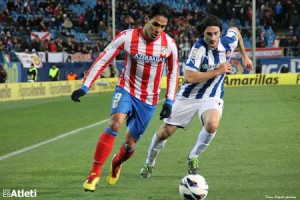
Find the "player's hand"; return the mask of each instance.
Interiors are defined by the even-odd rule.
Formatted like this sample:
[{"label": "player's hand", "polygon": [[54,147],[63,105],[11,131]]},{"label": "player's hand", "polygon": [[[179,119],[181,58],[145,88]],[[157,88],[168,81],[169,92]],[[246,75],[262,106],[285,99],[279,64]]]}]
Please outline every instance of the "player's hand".
[{"label": "player's hand", "polygon": [[71,96],[71,99],[75,102],[80,102],[79,98],[82,96],[84,96],[86,94],[84,90],[83,89],[79,89],[74,91],[73,92]]},{"label": "player's hand", "polygon": [[232,72],[232,67],[230,63],[228,62],[224,62],[226,63],[223,63],[217,68],[219,76],[220,75],[228,73],[231,74]]},{"label": "player's hand", "polygon": [[172,107],[170,104],[166,103],[164,103],[162,110],[160,113],[160,120],[164,119],[162,118],[167,118],[171,115]]},{"label": "player's hand", "polygon": [[243,56],[242,62],[243,60],[243,65],[246,69],[251,70],[253,69],[253,64],[251,59],[247,56],[245,56],[244,58]]}]

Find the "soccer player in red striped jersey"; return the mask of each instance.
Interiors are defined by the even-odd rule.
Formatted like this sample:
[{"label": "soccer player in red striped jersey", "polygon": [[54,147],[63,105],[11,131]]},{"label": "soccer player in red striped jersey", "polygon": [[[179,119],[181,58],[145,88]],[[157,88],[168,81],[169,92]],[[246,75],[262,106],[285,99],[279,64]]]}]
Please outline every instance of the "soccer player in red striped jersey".
[{"label": "soccer player in red striped jersey", "polygon": [[136,143],[144,132],[152,117],[159,99],[160,87],[162,74],[165,66],[167,73],[167,87],[165,96],[166,100],[160,114],[161,119],[166,118],[170,116],[178,84],[179,63],[178,62],[178,49],[174,40],[169,35],[164,32],[171,14],[171,9],[166,5],[162,3],[156,3],[151,6],[145,14],[143,27],[125,30],[120,33],[105,49],[99,56],[89,69],[86,77],[83,81],[82,87],[72,93],[71,97],[73,101],[78,102],[80,97],[86,94],[96,80],[103,71],[112,61],[117,56],[121,50],[125,51],[125,58],[124,67],[118,81],[112,101],[110,122],[104,131],[101,135],[96,148],[94,156],[93,166],[88,177],[82,187],[87,191],[94,191],[96,186],[99,182],[101,173],[101,168],[111,152],[114,144],[115,138],[118,134],[121,127],[126,119],[127,130],[124,141],[119,151],[112,160],[110,173],[107,178],[107,182],[112,185],[116,183],[119,178],[121,168],[123,163],[133,155]]}]

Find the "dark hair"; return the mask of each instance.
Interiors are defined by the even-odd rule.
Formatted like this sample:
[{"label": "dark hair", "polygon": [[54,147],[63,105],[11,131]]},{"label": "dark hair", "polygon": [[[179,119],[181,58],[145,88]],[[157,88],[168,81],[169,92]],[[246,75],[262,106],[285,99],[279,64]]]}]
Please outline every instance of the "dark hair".
[{"label": "dark hair", "polygon": [[166,17],[168,20],[171,16],[171,8],[167,5],[161,2],[158,2],[147,8],[145,13],[149,18],[150,19],[151,19],[156,16],[159,15]]},{"label": "dark hair", "polygon": [[220,28],[220,31],[222,31],[222,25],[221,21],[217,16],[211,15],[206,17],[201,21],[200,25],[197,26],[197,31],[201,34],[203,34],[206,28],[210,26],[216,26]]}]

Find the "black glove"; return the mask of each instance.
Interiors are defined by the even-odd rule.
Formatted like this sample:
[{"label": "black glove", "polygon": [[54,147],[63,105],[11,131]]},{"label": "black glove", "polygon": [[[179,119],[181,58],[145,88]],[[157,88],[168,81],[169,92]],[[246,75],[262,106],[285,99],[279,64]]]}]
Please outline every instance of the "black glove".
[{"label": "black glove", "polygon": [[84,90],[83,89],[79,89],[74,91],[73,92],[71,96],[71,99],[75,102],[80,102],[79,98],[82,96],[84,96],[86,94]]},{"label": "black glove", "polygon": [[160,113],[160,120],[164,119],[162,118],[167,118],[171,115],[172,107],[170,104],[164,103],[162,110]]}]

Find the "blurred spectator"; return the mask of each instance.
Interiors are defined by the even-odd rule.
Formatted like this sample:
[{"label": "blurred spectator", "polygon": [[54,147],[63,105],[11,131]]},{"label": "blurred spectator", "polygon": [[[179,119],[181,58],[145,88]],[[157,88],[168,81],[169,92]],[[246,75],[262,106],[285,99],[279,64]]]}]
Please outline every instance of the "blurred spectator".
[{"label": "blurred spectator", "polygon": [[246,19],[249,23],[250,25],[252,22],[252,15],[253,15],[252,11],[252,7],[250,6],[248,6],[246,12]]},{"label": "blurred spectator", "polygon": [[266,43],[267,43],[266,47],[271,48],[272,48],[274,43],[275,37],[275,35],[270,32],[268,32],[266,36]]},{"label": "blurred spectator", "polygon": [[32,63],[30,67],[27,72],[28,78],[27,77],[27,82],[36,82],[37,80],[38,75],[38,71],[34,64]]},{"label": "blurred spectator", "polygon": [[276,48],[279,47],[280,43],[280,37],[277,35],[275,38],[273,46],[274,47]]},{"label": "blurred spectator", "polygon": [[293,36],[292,40],[289,42],[289,44],[291,48],[290,56],[299,56],[299,50],[300,46],[298,37],[297,36]]},{"label": "blurred spectator", "polygon": [[0,24],[2,24],[6,21],[5,17],[5,13],[1,10],[0,11]]},{"label": "blurred spectator", "polygon": [[6,48],[6,47],[2,40],[0,40],[0,52],[5,52]]},{"label": "blurred spectator", "polygon": [[61,38],[59,36],[58,39],[57,37],[55,41],[54,41],[57,47],[57,52],[63,52],[64,50],[64,48],[62,42],[63,42]]},{"label": "blurred spectator", "polygon": [[109,64],[110,74],[111,79],[112,78],[115,77],[116,72],[115,68],[113,64]]},{"label": "blurred spectator", "polygon": [[26,26],[27,22],[27,21],[23,13],[22,13],[18,16],[17,21],[17,26],[22,26],[22,27]]},{"label": "blurred spectator", "polygon": [[22,40],[22,42],[21,47],[22,51],[26,51],[27,49],[27,52],[30,48],[30,45],[29,40]]},{"label": "blurred spectator", "polygon": [[86,26],[85,28],[90,31],[95,30],[95,27],[92,26],[94,25],[93,22],[94,14],[90,6],[89,6],[86,11],[85,16],[85,22]]},{"label": "blurred spectator", "polygon": [[71,70],[67,76],[67,80],[70,80],[68,81],[72,80],[76,80],[77,78],[77,74],[75,73]]},{"label": "blurred spectator", "polygon": [[42,20],[39,25],[37,29],[38,31],[43,32],[48,31],[48,27],[45,21],[43,20]]},{"label": "blurred spectator", "polygon": [[59,2],[53,10],[52,9],[52,14],[55,16],[59,16],[59,15],[62,10],[62,6]]},{"label": "blurred spectator", "polygon": [[7,78],[7,72],[6,71],[0,63],[0,83],[5,83]]},{"label": "blurred spectator", "polygon": [[102,39],[106,39],[107,37],[107,28],[104,22],[102,21],[100,21],[98,26],[97,28],[97,32],[98,36]]},{"label": "blurred spectator", "polygon": [[14,3],[14,0],[8,0],[6,4],[7,9],[11,11],[12,10],[18,9],[18,5]]},{"label": "blurred spectator", "polygon": [[103,19],[103,15],[106,10],[107,9],[103,3],[104,2],[99,0],[94,8],[95,14],[96,12],[96,17],[98,21],[102,21]]},{"label": "blurred spectator", "polygon": [[40,51],[41,47],[40,49],[41,43],[39,39],[38,40],[36,39],[32,39],[31,42],[30,47],[32,52],[33,48],[35,51],[36,53],[36,51]]},{"label": "blurred spectator", "polygon": [[57,44],[55,43],[54,39],[50,39],[50,41],[48,45],[48,48],[49,52],[57,52],[58,50]]},{"label": "blurred spectator", "polygon": [[44,52],[48,52],[48,48],[49,50],[48,45],[48,40],[44,40],[46,41],[41,41],[40,46],[40,50],[38,51]]},{"label": "blurred spectator", "polygon": [[178,44],[179,54],[180,59],[181,58],[185,57],[184,42],[184,40],[182,36],[179,40]]},{"label": "blurred spectator", "polygon": [[277,5],[276,3],[274,10],[274,14],[275,16],[274,15],[275,22],[280,23],[282,22],[284,11],[282,6],[281,1],[277,1]]},{"label": "blurred spectator", "polygon": [[295,9],[292,14],[291,16],[290,23],[290,32],[292,32],[293,36],[295,36],[300,35],[297,32],[300,25],[300,14],[297,9]]},{"label": "blurred spectator", "polygon": [[263,25],[266,26],[271,26],[272,24],[273,15],[273,11],[271,7],[270,6],[269,2],[265,2],[267,3],[263,6]]},{"label": "blurred spectator", "polygon": [[235,15],[232,3],[229,1],[227,1],[225,7],[225,19],[231,19]]},{"label": "blurred spectator", "polygon": [[81,13],[78,18],[78,23],[79,27],[83,29],[84,27],[85,21],[85,17],[83,13]]},{"label": "blurred spectator", "polygon": [[65,27],[62,27],[61,34],[66,37],[74,37],[74,36],[71,31],[70,29],[66,29]]},{"label": "blurred spectator", "polygon": [[63,26],[68,30],[70,31],[73,27],[73,23],[70,18],[66,16],[66,14],[63,15],[65,16],[64,19]]},{"label": "blurred spectator", "polygon": [[124,19],[125,29],[129,29],[132,28],[132,24],[134,23],[134,20],[130,15],[126,15]]},{"label": "blurred spectator", "polygon": [[85,78],[87,74],[87,70],[84,70],[81,75],[81,79],[84,79]]},{"label": "blurred spectator", "polygon": [[264,38],[259,37],[258,41],[256,43],[256,47],[260,48],[264,48],[266,46]]},{"label": "blurred spectator", "polygon": [[62,45],[64,49],[67,53],[75,53],[75,41],[74,43],[72,37],[69,37],[65,39],[62,43]]},{"label": "blurred spectator", "polygon": [[49,75],[50,81],[57,81],[59,80],[59,76],[60,72],[59,67],[58,69],[56,65],[53,65],[50,69],[49,71]]},{"label": "blurred spectator", "polygon": [[283,34],[282,36],[281,34],[279,45],[281,47],[285,47],[289,46],[288,41],[285,34]]}]

